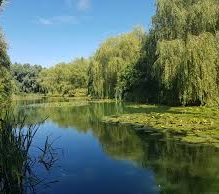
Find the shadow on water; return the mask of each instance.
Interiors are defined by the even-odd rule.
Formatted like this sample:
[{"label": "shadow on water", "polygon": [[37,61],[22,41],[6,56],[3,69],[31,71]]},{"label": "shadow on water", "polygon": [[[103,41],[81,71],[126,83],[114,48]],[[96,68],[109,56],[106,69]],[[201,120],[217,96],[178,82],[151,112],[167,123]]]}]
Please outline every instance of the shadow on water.
[{"label": "shadow on water", "polygon": [[[42,119],[45,115],[49,116],[50,121],[58,125],[59,127],[73,129],[83,133],[87,133],[92,130],[92,133],[100,143],[103,151],[114,160],[129,161],[144,171],[149,169],[153,171],[159,193],[180,193],[184,194],[193,193],[215,193],[219,192],[219,150],[216,148],[208,146],[186,144],[169,138],[164,134],[157,133],[151,129],[150,131],[136,131],[130,126],[107,124],[100,122],[101,118],[108,115],[114,115],[128,112],[137,111],[134,109],[129,107],[122,103],[90,103],[89,105],[74,107],[27,107],[24,109],[20,109],[17,106],[17,112],[25,110],[25,114],[29,114],[29,123]],[[150,111],[157,111],[153,107]]]}]

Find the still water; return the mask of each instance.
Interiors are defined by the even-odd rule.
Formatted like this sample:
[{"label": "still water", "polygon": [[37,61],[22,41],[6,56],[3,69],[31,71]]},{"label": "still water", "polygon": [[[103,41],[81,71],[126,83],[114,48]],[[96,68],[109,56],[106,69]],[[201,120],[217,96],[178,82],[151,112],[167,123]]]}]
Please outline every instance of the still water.
[{"label": "still water", "polygon": [[[127,104],[117,103],[83,103],[78,106],[45,106],[36,100],[34,103],[26,102],[18,103],[16,107],[16,111],[28,115],[27,123],[36,122],[48,117],[40,128],[34,143],[35,147],[42,145],[47,135],[56,141],[54,145],[59,149],[58,161],[51,171],[49,172],[36,167],[35,171],[40,177],[44,178],[48,182],[58,181],[54,183],[42,186],[37,189],[38,193],[53,194],[69,193],[80,194],[156,194],[160,193],[195,194],[213,194],[219,193],[219,150],[213,147],[207,146],[193,145],[185,144],[171,138],[164,134],[160,134],[153,131],[140,131],[130,126],[125,126],[101,123],[100,121],[104,116],[141,111],[145,111],[131,108]],[[33,148],[32,155],[36,154]]]}]

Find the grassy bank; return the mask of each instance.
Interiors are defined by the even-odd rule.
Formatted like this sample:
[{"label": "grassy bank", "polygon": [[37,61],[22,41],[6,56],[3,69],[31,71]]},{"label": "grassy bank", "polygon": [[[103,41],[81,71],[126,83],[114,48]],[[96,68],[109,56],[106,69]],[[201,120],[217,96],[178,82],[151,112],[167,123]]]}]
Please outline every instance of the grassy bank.
[{"label": "grassy bank", "polygon": [[[73,106],[71,105],[77,104],[82,101],[86,101],[86,103],[90,102],[101,103],[107,103],[116,102],[116,100],[110,99],[98,99],[92,98],[89,96],[84,95],[82,96],[72,96],[72,97],[65,95],[67,96],[57,95],[52,95],[34,94],[22,94],[18,95],[13,95],[12,97],[12,101],[26,101],[39,100],[48,99],[45,101],[47,106],[56,106],[58,103],[58,107],[59,106],[65,105],[63,106],[69,105]],[[65,102],[67,103],[64,103]]]},{"label": "grassy bank", "polygon": [[46,96],[42,94],[34,94],[30,93],[30,94],[23,93],[21,94],[12,95],[12,100],[36,100],[41,99]]},{"label": "grassy bank", "polygon": [[156,130],[167,133],[180,138],[180,140],[191,143],[211,144],[215,146],[219,147],[219,112],[217,108],[197,107],[171,107],[163,106],[141,105],[131,105],[129,107],[132,113],[117,115],[112,116],[104,118],[104,122],[110,123],[129,124],[135,125],[138,129],[147,131],[151,129]]},{"label": "grassy bank", "polygon": [[77,96],[73,97],[58,95],[51,95],[35,94],[21,94],[19,95],[14,95],[12,96],[12,100],[16,101],[23,100],[38,100],[47,98],[50,99],[58,99],[56,100],[63,99],[69,100],[73,99],[78,100],[85,99],[83,100],[87,100],[91,99],[87,96]]},{"label": "grassy bank", "polygon": [[80,99],[85,99],[89,100],[90,99],[87,95],[87,91],[84,89],[76,89],[72,95],[66,94],[67,95],[60,94],[56,93],[58,94],[47,93],[49,94],[35,93],[21,93],[12,95],[12,100],[36,100],[44,98],[57,99]]}]

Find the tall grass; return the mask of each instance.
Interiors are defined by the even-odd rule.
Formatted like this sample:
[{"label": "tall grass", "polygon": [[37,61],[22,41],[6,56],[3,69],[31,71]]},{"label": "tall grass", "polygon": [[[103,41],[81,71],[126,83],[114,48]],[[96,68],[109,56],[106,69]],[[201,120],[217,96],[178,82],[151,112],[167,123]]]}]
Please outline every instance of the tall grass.
[{"label": "tall grass", "polygon": [[37,164],[41,164],[48,170],[54,165],[57,160],[57,154],[51,143],[50,144],[48,138],[46,139],[45,144],[42,148],[37,148],[40,150],[40,154],[36,157],[30,156],[30,149],[32,146],[33,141],[37,132],[44,121],[40,123],[25,126],[26,117],[14,116],[7,111],[0,119],[0,193],[27,193],[29,190],[31,193],[35,193],[35,187],[40,184],[44,181],[32,171],[33,167]]}]

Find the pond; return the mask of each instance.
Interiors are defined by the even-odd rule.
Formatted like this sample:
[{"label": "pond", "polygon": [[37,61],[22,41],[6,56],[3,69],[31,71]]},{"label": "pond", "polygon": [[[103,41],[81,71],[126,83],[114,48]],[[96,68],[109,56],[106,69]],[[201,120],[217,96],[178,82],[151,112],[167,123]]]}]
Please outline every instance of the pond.
[{"label": "pond", "polygon": [[[36,167],[35,171],[48,182],[53,181],[58,181],[46,187],[44,186],[38,188],[38,193],[53,194],[67,193],[84,194],[138,194],[175,193],[190,194],[219,193],[219,149],[214,147],[201,145],[187,144],[170,137],[166,134],[162,134],[152,130],[146,131],[137,130],[132,126],[125,125],[107,124],[100,121],[105,116],[139,111],[131,108],[128,104],[109,102],[105,103],[95,102],[51,102],[45,105],[45,101],[20,101],[16,106],[15,111],[28,115],[26,122],[29,123],[40,121],[48,117],[41,127],[37,134],[34,144],[35,147],[40,146],[47,136],[55,140],[55,147],[60,148],[59,155],[57,163],[49,173]],[[33,148],[32,154],[36,154]]]}]

